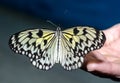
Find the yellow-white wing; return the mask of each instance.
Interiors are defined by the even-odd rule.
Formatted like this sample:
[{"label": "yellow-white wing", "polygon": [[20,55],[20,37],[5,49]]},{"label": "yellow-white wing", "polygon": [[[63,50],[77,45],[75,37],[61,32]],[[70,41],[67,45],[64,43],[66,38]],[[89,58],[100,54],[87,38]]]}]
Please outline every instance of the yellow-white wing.
[{"label": "yellow-white wing", "polygon": [[103,46],[106,39],[104,34],[103,32],[90,27],[74,27],[63,31],[62,33],[61,40],[61,51],[62,49],[61,53],[62,57],[60,62],[63,67],[68,70],[80,68],[81,67],[83,62],[84,62],[84,55],[85,55],[91,51],[94,50],[101,48]]},{"label": "yellow-white wing", "polygon": [[31,30],[27,30],[16,33],[13,35],[11,37],[9,41],[9,45],[12,50],[16,53],[23,54],[23,55],[27,55],[30,59],[30,60],[34,66],[40,69],[44,69],[47,70],[53,66],[55,62],[54,61],[54,55],[57,55],[55,54],[56,44],[56,39],[55,32],[50,30],[42,29],[33,29]]}]

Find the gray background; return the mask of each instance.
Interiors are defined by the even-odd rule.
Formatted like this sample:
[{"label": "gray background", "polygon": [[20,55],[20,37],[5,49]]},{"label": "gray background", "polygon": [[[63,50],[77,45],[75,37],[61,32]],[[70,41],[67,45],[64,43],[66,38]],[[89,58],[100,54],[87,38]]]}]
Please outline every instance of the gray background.
[{"label": "gray background", "polygon": [[71,71],[67,71],[62,68],[59,64],[56,64],[53,68],[48,71],[39,70],[32,65],[31,64],[29,60],[26,56],[13,53],[10,49],[8,45],[8,41],[11,34],[12,36],[12,34],[25,29],[32,28],[46,27],[47,28],[51,27],[55,28],[52,25],[46,24],[41,20],[25,14],[18,11],[13,10],[8,8],[0,7],[0,83],[117,83],[117,81],[114,81],[110,79],[106,78],[102,78],[91,74],[80,69],[75,70]]}]

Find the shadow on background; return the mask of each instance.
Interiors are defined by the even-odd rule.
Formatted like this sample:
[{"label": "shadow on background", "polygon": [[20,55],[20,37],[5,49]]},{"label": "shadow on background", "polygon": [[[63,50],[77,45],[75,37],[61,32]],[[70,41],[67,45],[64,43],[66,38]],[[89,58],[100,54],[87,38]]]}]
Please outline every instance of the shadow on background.
[{"label": "shadow on background", "polygon": [[109,79],[98,77],[91,74],[80,69],[75,70],[71,71],[67,71],[63,69],[60,65],[56,64],[53,68],[48,71],[39,70],[31,65],[31,64],[28,58],[25,56],[13,53],[10,49],[8,45],[8,41],[10,36],[11,35],[19,31],[30,28],[43,28],[43,27],[51,29],[55,29],[56,28],[52,26],[54,25],[51,25],[42,20],[35,18],[24,13],[23,12],[15,11],[9,8],[0,7],[0,39],[1,37],[0,44],[0,83],[114,83],[116,82]]}]

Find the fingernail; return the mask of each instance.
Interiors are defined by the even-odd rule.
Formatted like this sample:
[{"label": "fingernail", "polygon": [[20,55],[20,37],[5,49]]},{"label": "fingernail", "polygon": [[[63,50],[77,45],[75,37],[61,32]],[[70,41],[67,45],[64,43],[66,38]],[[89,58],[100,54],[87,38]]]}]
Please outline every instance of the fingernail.
[{"label": "fingernail", "polygon": [[94,71],[95,70],[96,64],[92,63],[90,64],[88,64],[87,67],[88,71]]}]

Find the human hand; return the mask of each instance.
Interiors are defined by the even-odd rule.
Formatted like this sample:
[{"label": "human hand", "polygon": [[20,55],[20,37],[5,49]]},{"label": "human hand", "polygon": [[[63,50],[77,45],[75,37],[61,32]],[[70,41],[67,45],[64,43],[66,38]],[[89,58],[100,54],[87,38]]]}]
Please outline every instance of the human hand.
[{"label": "human hand", "polygon": [[[101,49],[97,50],[94,51],[90,53],[86,56],[87,64],[87,70],[90,71],[95,71],[109,75],[116,76],[114,77],[120,78],[120,24],[117,24],[112,27],[108,29],[103,31],[104,32],[106,37],[106,41],[104,45]],[[98,60],[93,60],[93,58],[94,57]]]}]

